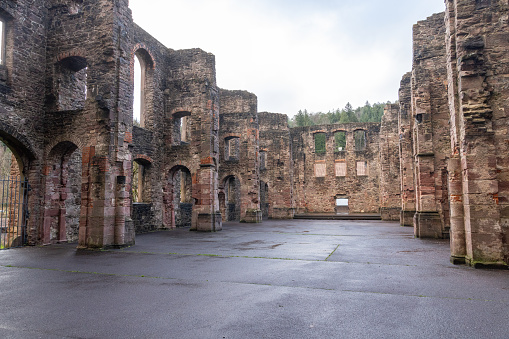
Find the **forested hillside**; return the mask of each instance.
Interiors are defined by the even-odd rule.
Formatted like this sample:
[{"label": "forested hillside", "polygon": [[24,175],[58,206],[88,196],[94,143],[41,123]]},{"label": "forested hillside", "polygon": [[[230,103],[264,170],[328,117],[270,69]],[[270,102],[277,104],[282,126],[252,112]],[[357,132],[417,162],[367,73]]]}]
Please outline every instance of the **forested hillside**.
[{"label": "forested hillside", "polygon": [[371,105],[368,101],[364,106],[354,109],[349,102],[343,109],[338,109],[324,113],[322,112],[310,113],[305,109],[304,111],[300,110],[289,122],[291,127],[300,127],[317,125],[338,123],[359,122],[380,122],[384,111],[384,107],[391,102],[383,103],[378,103]]}]

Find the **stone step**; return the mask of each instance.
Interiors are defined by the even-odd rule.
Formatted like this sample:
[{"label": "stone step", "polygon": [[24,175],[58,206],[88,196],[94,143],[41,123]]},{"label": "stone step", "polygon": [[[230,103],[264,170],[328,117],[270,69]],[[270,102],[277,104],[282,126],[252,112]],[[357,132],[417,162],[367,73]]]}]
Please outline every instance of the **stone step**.
[{"label": "stone step", "polygon": [[377,214],[297,214],[299,215],[294,215],[294,219],[320,220],[382,220],[381,215]]}]

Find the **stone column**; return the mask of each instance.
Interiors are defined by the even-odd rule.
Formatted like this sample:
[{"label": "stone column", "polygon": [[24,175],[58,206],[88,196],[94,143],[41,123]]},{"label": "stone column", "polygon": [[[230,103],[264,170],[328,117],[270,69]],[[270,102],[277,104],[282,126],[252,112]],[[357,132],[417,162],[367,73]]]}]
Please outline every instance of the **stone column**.
[{"label": "stone column", "polygon": [[416,211],[414,173],[412,133],[413,127],[413,122],[411,112],[411,73],[406,73],[402,79],[399,92],[400,111],[398,117],[399,141],[400,167],[401,191],[401,209],[400,224],[403,226],[413,226],[413,218]]},{"label": "stone column", "polygon": [[458,154],[450,159],[448,164],[449,178],[450,222],[451,226],[450,230],[451,260],[452,264],[464,264],[466,254],[465,231],[464,217],[463,200],[462,183],[461,160]]}]

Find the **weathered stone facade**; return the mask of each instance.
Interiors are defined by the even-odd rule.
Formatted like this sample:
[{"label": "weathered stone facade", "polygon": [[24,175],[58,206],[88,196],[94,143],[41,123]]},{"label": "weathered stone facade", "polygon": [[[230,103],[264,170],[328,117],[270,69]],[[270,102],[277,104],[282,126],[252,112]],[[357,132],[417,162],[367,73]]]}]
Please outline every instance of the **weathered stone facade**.
[{"label": "weathered stone facade", "polygon": [[400,221],[402,208],[401,203],[402,200],[401,195],[402,190],[400,185],[401,181],[400,163],[398,118],[400,107],[399,103],[385,106],[380,129],[380,142],[379,146],[380,150],[380,211],[383,220],[389,220]]},{"label": "weathered stone facade", "polygon": [[[401,224],[408,225],[414,206],[416,211],[413,222],[416,236],[431,237],[451,236],[451,261],[455,263],[468,263],[474,266],[507,266],[509,262],[508,201],[507,177],[509,172],[507,132],[509,85],[509,29],[509,3],[504,0],[446,0],[446,13],[436,14],[414,26],[414,61],[411,76],[405,75],[401,83],[399,124],[401,164],[402,210]],[[413,179],[409,172],[413,168]]]},{"label": "weathered stone facade", "polygon": [[244,91],[234,91],[220,90],[220,105],[221,109],[220,118],[220,157],[221,161],[220,168],[220,205],[224,216],[227,211],[235,211],[235,216],[228,215],[227,220],[239,220],[245,222],[262,222],[262,212],[260,208],[260,184],[259,161],[259,126],[257,106],[257,99],[255,95]]},{"label": "weathered stone facade", "polygon": [[[126,0],[0,0],[0,20],[6,35],[0,65],[0,139],[12,150],[21,171],[29,183],[27,241],[33,245],[76,240],[83,249],[133,245],[136,233],[184,226],[197,231],[220,231],[224,220],[259,222],[264,218],[289,218],[302,213],[379,213],[384,220],[400,220],[401,225],[414,226],[416,237],[451,238],[451,257],[454,262],[503,266],[509,263],[509,167],[507,125],[509,111],[508,0],[446,0],[446,13],[436,14],[414,26],[414,69],[402,78],[398,104],[387,105],[382,123],[358,123],[289,128],[286,114],[257,113],[257,97],[250,92],[221,90],[216,86],[215,56],[199,49],[173,50],[163,45],[134,23]],[[134,70],[136,57],[141,65],[141,92],[134,93]],[[140,95],[140,126],[133,126],[133,97]]]},{"label": "weathered stone facade", "polygon": [[[329,125],[295,128],[291,129],[291,142],[294,184],[293,194],[294,196],[296,213],[311,213],[336,212],[336,199],[342,199],[348,200],[348,208],[350,213],[378,213],[380,208],[380,194],[379,190],[380,166],[379,148],[380,138],[380,124],[374,123],[349,123],[338,125]],[[325,143],[323,149],[317,149],[316,140],[318,134],[324,135]],[[335,135],[343,132],[345,142],[342,146],[338,146]]]},{"label": "weathered stone facade", "polygon": [[280,114],[263,112],[258,114],[259,118],[260,138],[260,180],[261,208],[268,218],[277,219],[289,219],[293,218],[295,206],[293,191],[294,187],[293,159],[292,154],[290,129],[288,125],[288,117],[284,114]]},{"label": "weathered stone facade", "polygon": [[430,237],[441,238],[448,235],[449,223],[449,213],[447,181],[447,159],[450,149],[447,94],[447,75],[445,57],[445,27],[442,13],[434,15],[427,20],[417,23],[414,27],[414,46],[413,51],[414,57],[411,84],[411,104],[414,121],[412,128],[413,145],[414,177],[416,181],[416,212],[414,219],[415,235],[419,237]]}]

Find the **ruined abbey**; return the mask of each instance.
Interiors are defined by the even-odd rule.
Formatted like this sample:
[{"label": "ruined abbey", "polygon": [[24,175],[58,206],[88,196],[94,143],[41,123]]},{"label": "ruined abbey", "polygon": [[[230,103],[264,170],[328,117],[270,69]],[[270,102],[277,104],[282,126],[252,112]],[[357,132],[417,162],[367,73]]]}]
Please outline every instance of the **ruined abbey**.
[{"label": "ruined abbey", "polygon": [[[324,213],[372,213],[414,228],[416,238],[450,238],[452,262],[477,266],[508,266],[509,255],[509,0],[445,0],[444,11],[414,25],[413,69],[402,78],[398,104],[387,105],[382,123],[357,123],[289,128],[287,115],[257,111],[257,96],[248,92],[217,88],[214,56],[199,49],[173,50],[161,44],[133,22],[128,0],[0,0],[1,47],[0,66],[0,138],[14,153],[11,175],[22,177],[19,187],[26,202],[10,220],[26,227],[17,237],[8,236],[13,227],[4,227],[3,237],[13,242],[35,245],[77,241],[80,248],[122,247],[134,244],[136,233],[187,226],[196,231],[219,232],[224,221],[263,222],[265,218],[290,219],[297,214]],[[133,125],[133,96],[141,96],[141,120],[138,127]],[[135,57],[141,62],[141,93],[134,93]]]}]

